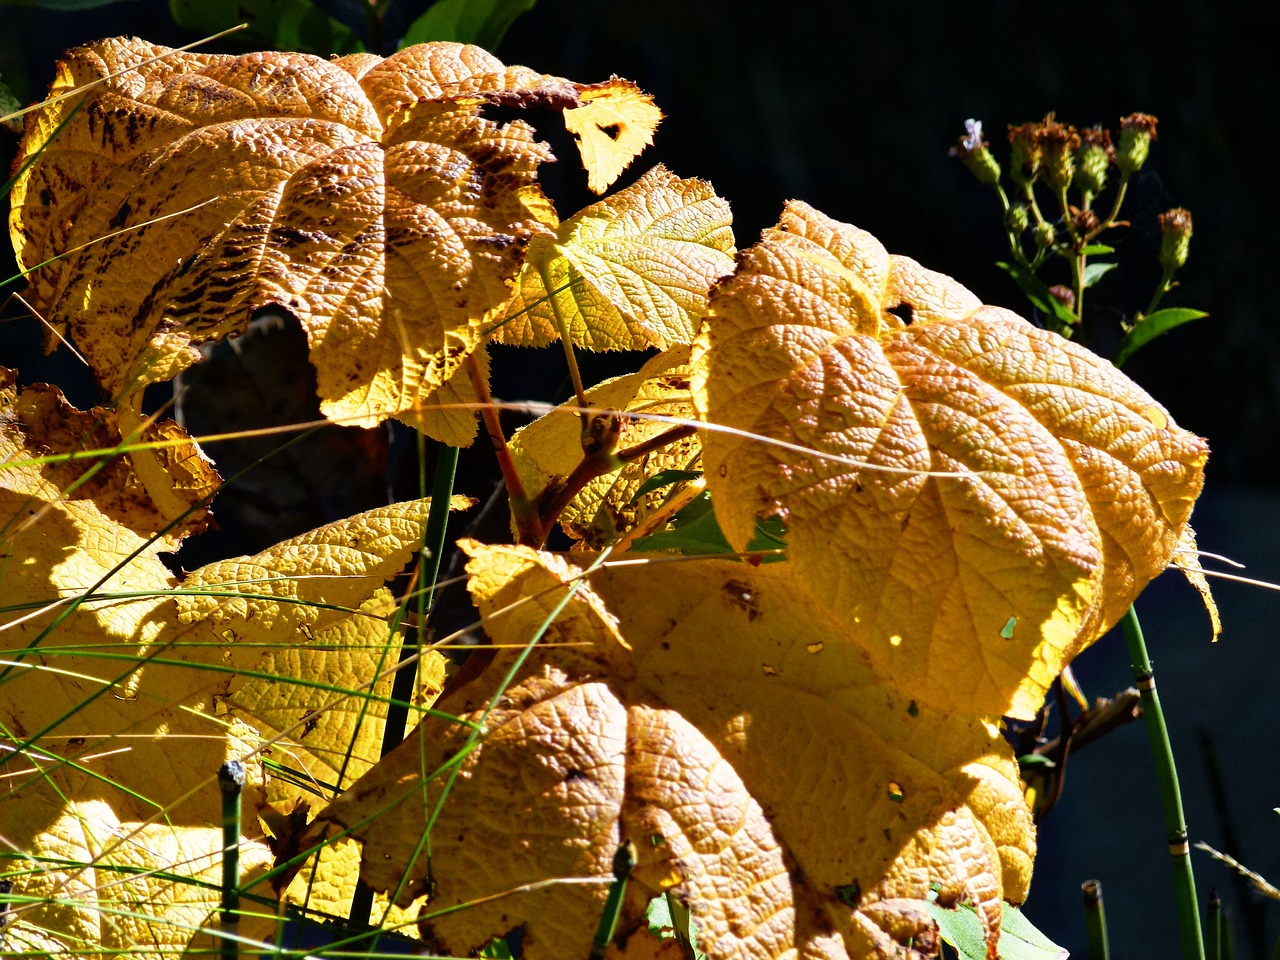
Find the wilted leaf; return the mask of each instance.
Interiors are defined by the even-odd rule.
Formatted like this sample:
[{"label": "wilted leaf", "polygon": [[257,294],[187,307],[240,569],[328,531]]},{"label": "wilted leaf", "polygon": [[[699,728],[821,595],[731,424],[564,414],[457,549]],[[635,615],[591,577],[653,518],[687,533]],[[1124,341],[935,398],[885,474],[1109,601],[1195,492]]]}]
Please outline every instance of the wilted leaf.
[{"label": "wilted leaf", "polygon": [[[758,568],[717,559],[598,570],[565,608],[511,688],[497,698],[478,743],[467,728],[431,721],[319,817],[352,827],[364,844],[363,877],[377,889],[401,889],[407,899],[421,890],[427,866],[412,856],[452,759],[462,765],[430,838],[435,895],[419,924],[448,953],[463,954],[516,924],[523,925],[528,958],[586,956],[593,931],[581,918],[599,916],[616,845],[629,838],[639,851],[624,910],[623,930],[640,927],[651,896],[668,889],[690,906],[707,957],[889,957],[936,942],[927,906],[931,884],[940,884],[942,901],[975,903],[992,943],[998,933],[1002,897],[1017,902],[1025,896],[1035,839],[1011,752],[995,728],[971,716],[938,712],[879,681],[864,654],[844,640],[844,620],[813,600],[784,564]],[[471,587],[494,643],[526,644],[579,573],[560,559],[524,548],[469,545]],[[474,683],[443,709],[468,709],[474,721],[491,688]],[[451,907],[536,881],[547,886],[452,911]],[[556,879],[600,877],[599,886],[556,883]]]},{"label": "wilted leaf", "polygon": [[639,153],[652,142],[652,136],[663,115],[650,96],[631,83],[615,76],[609,81],[580,89],[582,106],[566,110],[564,116],[566,128],[577,138],[584,165],[589,173],[589,189],[598,194],[604,192]]},{"label": "wilted leaf", "polygon": [[[661,509],[670,497],[688,484],[682,483],[636,495],[649,477],[666,469],[687,469],[698,461],[700,448],[697,437],[687,437],[638,458],[617,471],[592,480],[578,493],[560,516],[560,524],[569,535],[595,548],[610,543]],[[586,393],[592,408],[685,419],[694,418],[688,380],[688,347],[678,346],[650,359],[639,372],[601,383]],[[575,403],[566,404],[515,433],[509,445],[519,475],[527,490],[540,490],[563,481],[582,458],[580,416]],[[621,449],[636,445],[672,429],[672,422],[638,418],[627,420],[618,439]]]},{"label": "wilted leaf", "polygon": [[192,345],[243,331],[254,312],[270,307],[294,313],[306,331],[325,415],[366,426],[413,408],[449,379],[479,342],[489,312],[501,306],[532,238],[545,233],[545,202],[535,182],[537,167],[551,156],[523,121],[499,125],[480,115],[484,104],[573,108],[582,103],[577,85],[519,67],[506,67],[479,48],[444,42],[410,47],[384,60],[363,53],[332,61],[304,54],[268,53],[231,56],[179,52],[133,40],[108,40],[72,51],[60,65],[51,97],[96,85],[31,114],[21,157],[38,156],[13,187],[10,226],[35,306],[74,340],[107,392],[117,397],[173,375],[197,359]]},{"label": "wilted leaf", "polygon": [[[5,382],[0,417],[0,512],[5,560],[0,575],[5,607],[0,619],[5,696],[0,705],[0,760],[9,784],[0,802],[0,831],[16,893],[38,897],[61,890],[60,899],[23,914],[24,929],[75,950],[83,937],[109,952],[155,946],[159,956],[174,956],[216,902],[216,891],[200,885],[212,851],[220,848],[220,796],[213,777],[224,760],[249,758],[277,728],[278,710],[262,721],[246,708],[229,717],[220,705],[234,691],[232,668],[261,662],[264,650],[302,646],[324,628],[345,629],[353,609],[400,568],[420,542],[424,505],[416,503],[388,506],[286,542],[260,555],[205,567],[179,583],[158,557],[179,547],[181,531],[154,537],[169,518],[125,458],[40,464],[38,458],[96,445],[115,446],[115,418],[103,409],[79,414],[48,386],[16,392]],[[268,856],[249,819],[244,864],[260,871]],[[249,764],[245,806],[260,805],[265,787],[259,764]],[[183,443],[166,454],[179,462],[201,463],[194,446],[172,428],[173,439]],[[343,752],[347,745],[308,740],[311,754]],[[286,678],[295,663],[319,669],[316,660],[302,654],[280,662]],[[232,593],[232,597],[174,596],[177,588]],[[365,609],[364,621],[380,615],[381,642],[388,646],[386,615]],[[286,709],[265,696],[255,708]],[[372,763],[366,740],[360,740],[362,763]],[[167,496],[179,502],[191,492],[168,490]],[[124,899],[130,908],[121,914],[111,906]],[[177,483],[194,474],[172,471]]]},{"label": "wilted leaf", "polygon": [[788,528],[788,559],[826,608],[845,612],[851,638],[913,696],[941,707],[1030,718],[1060,667],[1117,621],[1146,583],[1168,565],[1201,486],[1206,444],[1172,424],[1161,407],[1109,364],[1084,349],[998,308],[986,307],[956,282],[887,252],[872,236],[795,202],[759,243],[741,254],[738,271],[716,288],[692,361],[694,401],[706,422],[759,435],[753,438],[711,430],[704,437],[704,469],[720,523],[733,546],[744,547],[758,516],[780,516]]},{"label": "wilted leaf", "polygon": [[532,243],[512,300],[506,306],[495,339],[518,346],[542,346],[560,339],[564,329],[574,345],[593,350],[662,348],[693,341],[713,282],[733,270],[733,238],[729,205],[706,182],[694,179],[681,180],[659,165],[627,188],[580,211],[559,226],[553,239],[539,238]]}]

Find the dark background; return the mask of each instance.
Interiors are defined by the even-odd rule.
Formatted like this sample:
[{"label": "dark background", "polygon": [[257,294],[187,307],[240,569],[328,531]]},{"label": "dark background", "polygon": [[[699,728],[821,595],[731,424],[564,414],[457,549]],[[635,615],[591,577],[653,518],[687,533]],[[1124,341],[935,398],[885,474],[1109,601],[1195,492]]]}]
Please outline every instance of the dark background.
[{"label": "dark background", "polygon": [[[514,26],[498,53],[506,60],[585,82],[623,75],[653,93],[668,117],[626,181],[659,160],[680,175],[707,178],[733,205],[739,245],[747,246],[792,197],[873,232],[891,249],[958,278],[986,301],[1027,312],[1018,289],[991,264],[1007,255],[993,197],[946,153],[970,116],[981,120],[999,159],[1005,159],[1004,128],[1054,112],[1066,123],[1115,127],[1118,117],[1139,110],[1160,117],[1159,138],[1125,208],[1134,228],[1112,235],[1123,266],[1089,292],[1097,306],[1088,330],[1104,348],[1114,340],[1115,319],[1144,306],[1158,277],[1155,215],[1175,205],[1190,208],[1196,225],[1189,263],[1165,305],[1199,306],[1212,316],[1171,333],[1140,353],[1125,369],[1170,409],[1178,423],[1211,439],[1207,494],[1197,515],[1201,545],[1251,562],[1253,576],[1280,580],[1276,487],[1280,409],[1280,325],[1273,308],[1277,249],[1275,87],[1279,12],[1267,4],[928,2],[901,4],[648,0],[638,3],[544,0]],[[1193,836],[1223,848],[1236,830],[1241,858],[1280,879],[1280,780],[1273,747],[1279,677],[1272,626],[1280,612],[1274,595],[1230,584],[1219,591],[1228,632],[1217,647],[1207,647],[1204,621],[1188,591],[1166,575],[1141,602],[1179,753]],[[1116,957],[1162,956],[1176,953],[1171,888],[1147,747],[1140,729],[1128,727],[1075,759],[1065,798],[1042,827],[1042,858],[1027,913],[1051,936],[1081,956],[1084,942],[1077,884],[1092,876],[1103,878]],[[128,33],[171,44],[196,39],[171,26],[164,3],[137,0],[74,15],[0,6],[0,75],[30,98],[42,93],[61,49],[101,36]],[[1234,887],[1226,871],[1196,853],[1202,895],[1215,884],[1234,913],[1238,956],[1265,955],[1280,930],[1280,905],[1263,906]],[[1109,694],[1130,682],[1122,645],[1111,637],[1079,661],[1079,673],[1089,695]],[[546,177],[563,214],[590,200],[571,149],[546,121],[538,124],[563,159]],[[508,396],[542,393],[561,380],[528,355],[497,358]],[[0,362],[36,364],[32,329],[17,320],[0,326]],[[1213,803],[1213,778],[1193,729],[1205,729],[1221,754],[1226,801]],[[1269,942],[1256,933],[1269,908]]]}]

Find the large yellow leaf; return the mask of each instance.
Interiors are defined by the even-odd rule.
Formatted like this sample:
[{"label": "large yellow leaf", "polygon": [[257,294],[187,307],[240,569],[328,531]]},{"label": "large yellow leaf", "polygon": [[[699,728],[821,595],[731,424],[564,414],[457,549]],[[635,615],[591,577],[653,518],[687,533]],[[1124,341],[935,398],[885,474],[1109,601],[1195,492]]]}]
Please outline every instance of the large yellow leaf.
[{"label": "large yellow leaf", "polygon": [[[945,903],[965,899],[976,905],[990,944],[996,940],[1002,898],[1018,903],[1026,894],[1035,840],[1011,753],[993,726],[971,715],[942,713],[883,683],[858,648],[842,640],[846,625],[796,582],[785,564],[755,567],[729,561],[702,559],[599,570],[567,605],[511,688],[498,696],[487,718],[478,711],[493,688],[477,683],[457,695],[485,731],[477,739],[466,727],[431,721],[319,817],[349,827],[364,843],[363,877],[377,889],[400,890],[407,900],[422,890],[428,864],[411,858],[453,761],[459,773],[430,837],[435,896],[419,919],[425,937],[452,954],[464,954],[514,926],[524,928],[525,953],[530,959],[586,955],[618,843],[630,839],[638,850],[622,930],[638,925],[648,897],[669,888],[690,905],[708,957],[889,957],[936,942],[926,903],[933,883]],[[526,644],[581,573],[560,558],[519,547],[471,546],[471,589],[495,643]],[[542,881],[542,885],[452,911],[454,906]]]},{"label": "large yellow leaf", "polygon": [[986,307],[955,281],[887,252],[871,235],[794,202],[758,244],[743,252],[736,274],[717,287],[692,360],[694,401],[707,424],[755,434],[705,432],[705,470],[719,520],[731,544],[744,546],[759,515],[779,515],[788,525],[788,560],[824,605],[847,616],[851,636],[904,690],[942,708],[1031,717],[1060,667],[1115,623],[1143,586],[1169,563],[1201,486],[1206,444],[1172,423],[1165,411],[1110,363],[999,308]]},{"label": "large yellow leaf", "polygon": [[34,305],[75,341],[107,392],[117,397],[174,375],[197,358],[193,345],[242,331],[255,311],[271,307],[292,312],[306,329],[325,415],[366,426],[413,409],[444,384],[478,343],[486,314],[503,304],[531,239],[544,233],[545,201],[535,183],[537,167],[551,156],[523,121],[499,125],[480,116],[483,104],[575,109],[582,101],[574,83],[503,64],[477,48],[447,42],[410,47],[385,60],[361,54],[332,61],[304,54],[268,53],[231,56],[177,52],[131,39],[116,39],[75,49],[60,64],[51,102],[30,117],[20,163],[30,160],[13,188],[10,225],[22,267],[30,272]]},{"label": "large yellow leaf", "polygon": [[574,345],[594,350],[661,348],[694,340],[712,282],[733,270],[733,238],[729,205],[704,180],[681,180],[659,165],[627,188],[580,211],[560,225],[554,237],[533,240],[513,299],[507,304],[494,339],[519,346],[543,346],[559,339],[564,329]]},{"label": "large yellow leaf", "polygon": [[[116,446],[115,418],[104,409],[79,414],[48,386],[15,392],[9,378],[0,393],[0,526],[3,530],[0,631],[5,696],[0,702],[0,764],[7,778],[0,799],[0,831],[17,893],[60,898],[20,912],[25,937],[52,938],[77,955],[155,944],[163,957],[178,954],[216,895],[195,883],[209,866],[221,815],[215,772],[226,759],[248,759],[278,728],[280,703],[264,696],[227,716],[224,699],[245,689],[233,683],[233,667],[279,668],[275,690],[284,696],[293,662],[319,670],[313,659],[300,656],[261,666],[264,649],[339,642],[354,609],[400,568],[420,541],[425,506],[418,503],[392,505],[294,539],[254,557],[209,566],[179,582],[158,556],[179,546],[181,535],[154,536],[171,518],[152,500],[150,489],[124,459],[40,463],[37,459],[95,445]],[[361,611],[363,643],[381,642],[396,656],[384,609]],[[261,871],[268,856],[250,817],[246,822],[246,865]],[[250,763],[245,803],[251,810],[263,799],[263,769]],[[187,464],[204,463],[187,440],[167,454]],[[310,739],[306,745],[313,755],[344,750],[347,745]],[[373,762],[368,735],[355,738],[361,764]],[[120,872],[142,867],[162,874],[125,881]],[[233,596],[175,596],[175,588],[227,593]],[[170,489],[165,496],[179,501],[194,491]],[[113,905],[123,899],[133,916],[117,915]],[[187,484],[191,475],[175,471],[176,482]],[[334,719],[333,735],[350,732]]]},{"label": "large yellow leaf", "polygon": [[[678,483],[637,495],[646,480],[665,470],[699,470],[699,440],[692,435],[636,458],[618,470],[592,480],[570,501],[558,519],[566,533],[596,549],[614,541],[624,532],[631,531],[662,508],[668,498],[688,484]],[[646,419],[644,415],[691,420],[694,416],[689,390],[687,346],[676,346],[650,359],[639,372],[604,382],[587,391],[587,398],[594,411],[615,410],[637,415],[624,421],[617,444],[622,450],[652,439],[673,428],[671,421]],[[561,484],[582,459],[580,413],[575,402],[567,403],[516,432],[508,445],[525,490],[538,491]]]}]

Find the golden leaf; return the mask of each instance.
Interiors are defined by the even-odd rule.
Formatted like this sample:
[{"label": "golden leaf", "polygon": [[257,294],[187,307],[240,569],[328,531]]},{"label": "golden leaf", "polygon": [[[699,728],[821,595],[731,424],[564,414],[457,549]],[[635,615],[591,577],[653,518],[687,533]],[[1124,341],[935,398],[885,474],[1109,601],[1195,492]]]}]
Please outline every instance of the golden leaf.
[{"label": "golden leaf", "polygon": [[564,329],[573,345],[593,350],[661,348],[693,340],[706,305],[709,286],[732,270],[734,243],[729,205],[706,182],[694,179],[681,180],[659,165],[627,188],[580,211],[560,225],[554,238],[533,241],[513,297],[502,314],[494,339],[518,346],[542,346],[560,339]]},{"label": "golden leaf", "polygon": [[[18,912],[12,934],[79,953],[82,940],[110,953],[130,953],[143,943],[162,957],[175,957],[216,902],[217,889],[201,885],[220,847],[221,800],[214,778],[223,761],[253,757],[291,706],[264,695],[227,715],[225,697],[248,695],[233,679],[234,666],[262,665],[265,649],[280,659],[275,692],[285,697],[294,663],[318,671],[326,659],[277,652],[312,641],[339,643],[355,608],[400,568],[421,540],[423,504],[394,504],[294,539],[254,557],[210,565],[179,581],[159,558],[180,546],[184,528],[157,535],[171,520],[125,457],[41,462],[72,450],[119,447],[119,431],[109,411],[74,412],[54,388],[34,387],[17,393],[8,374],[0,385],[0,527],[2,539],[0,639],[6,695],[0,705],[0,761],[10,784],[0,802],[0,837],[23,856],[7,866],[20,896],[54,898]],[[163,432],[179,445],[155,451],[193,469],[172,471],[175,485],[163,498],[180,502],[214,480],[192,443],[173,426]],[[246,879],[265,869],[270,856],[249,816],[243,850]],[[362,644],[380,642],[395,656],[383,610],[366,608],[358,617],[382,629],[362,632]],[[262,803],[265,786],[261,765],[249,762],[244,804],[251,810]],[[345,750],[348,745],[303,738],[312,756]],[[355,738],[364,766],[373,762],[368,735]],[[336,717],[329,722],[334,735],[349,731]],[[177,588],[202,591],[203,596],[176,596]],[[123,914],[111,907],[122,900],[131,905]]]},{"label": "golden leaf", "polygon": [[535,182],[537,167],[551,156],[520,120],[500,126],[480,115],[483,105],[574,107],[580,102],[576,85],[502,63],[475,47],[443,42],[410,47],[384,60],[362,54],[333,61],[304,54],[264,53],[239,56],[179,53],[127,38],[76,48],[60,64],[51,97],[93,86],[31,114],[19,164],[29,161],[12,190],[10,226],[35,306],[77,343],[105,390],[116,398],[173,375],[198,358],[192,345],[242,332],[255,312],[272,307],[294,313],[306,330],[325,416],[366,426],[415,408],[450,378],[477,344],[488,313],[503,304],[532,237],[546,234],[547,204]]},{"label": "golden leaf", "polygon": [[[661,510],[669,497],[687,485],[686,481],[637,495],[644,482],[664,470],[699,470],[700,443],[695,435],[681,439],[636,458],[617,471],[591,480],[570,502],[560,516],[560,524],[567,534],[596,549],[612,542]],[[593,410],[616,410],[638,415],[625,421],[619,436],[619,447],[624,449],[657,437],[675,426],[670,421],[643,419],[643,415],[690,420],[695,416],[689,391],[688,346],[676,346],[650,359],[637,373],[607,381],[588,390],[586,396]],[[541,490],[562,481],[573,471],[582,457],[580,416],[575,401],[565,404],[516,432],[508,443],[516,469],[527,490]]]},{"label": "golden leaf", "polygon": [[1004,310],[985,306],[956,282],[887,252],[871,235],[794,202],[758,244],[741,253],[736,275],[717,286],[693,356],[693,394],[701,417],[714,428],[703,437],[705,470],[719,521],[731,545],[744,547],[759,516],[780,515],[788,527],[788,561],[828,609],[845,611],[853,639],[911,695],[940,707],[1030,718],[1062,666],[1117,621],[1146,583],[1168,565],[1202,483],[1206,444],[1170,422],[1151,398],[1101,358]]},{"label": "golden leaf", "polygon": [[[592,927],[566,919],[600,914],[615,848],[629,838],[639,852],[623,913],[623,930],[639,925],[647,900],[668,889],[690,907],[708,957],[892,957],[934,941],[927,905],[932,884],[943,902],[970,901],[977,909],[990,944],[997,938],[1002,900],[1022,901],[1029,881],[1035,836],[1011,752],[995,727],[971,715],[942,713],[883,683],[858,647],[841,641],[846,624],[799,584],[785,564],[754,567],[725,560],[700,559],[596,570],[571,599],[510,686],[482,713],[486,687],[464,688],[444,706],[485,725],[482,732],[432,719],[317,819],[352,827],[365,846],[362,876],[377,889],[401,889],[406,900],[421,891],[428,866],[412,856],[435,805],[443,803],[431,835],[434,898],[418,919],[424,935],[452,954],[465,954],[515,925],[523,927],[529,959],[586,955]],[[582,573],[559,558],[524,548],[468,545],[472,590],[495,644],[527,644]],[[448,798],[442,794],[446,770],[462,758]],[[596,876],[597,886],[561,881]]]},{"label": "golden leaf", "polygon": [[653,134],[663,115],[651,96],[641,91],[632,82],[615,77],[605,83],[579,87],[582,105],[564,111],[565,126],[577,139],[583,162],[589,174],[588,186],[595,194],[603,193],[642,150],[652,144]]}]

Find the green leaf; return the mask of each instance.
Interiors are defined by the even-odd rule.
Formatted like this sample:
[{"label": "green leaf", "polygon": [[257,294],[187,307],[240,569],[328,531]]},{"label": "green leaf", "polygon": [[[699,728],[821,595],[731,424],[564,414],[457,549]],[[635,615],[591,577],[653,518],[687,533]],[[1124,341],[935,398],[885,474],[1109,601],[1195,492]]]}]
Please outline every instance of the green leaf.
[{"label": "green leaf", "polygon": [[1205,311],[1189,308],[1167,308],[1143,317],[1121,341],[1117,348],[1113,362],[1119,368],[1139,349],[1170,330],[1189,322],[1208,316]]},{"label": "green leaf", "polygon": [[705,960],[705,954],[697,946],[697,924],[687,907],[680,903],[671,893],[667,892],[654,897],[649,903],[645,913],[646,922],[649,932],[660,939],[675,938],[686,948],[686,956],[692,956],[696,960]]},{"label": "green leaf", "polygon": [[1077,321],[1075,315],[1051,294],[1047,285],[1031,271],[1022,265],[999,262],[995,265],[1008,273],[1022,290],[1028,299],[1038,310],[1055,318],[1066,329],[1074,328]]},{"label": "green leaf", "polygon": [[201,33],[215,33],[243,22],[248,24],[248,32],[266,40],[277,49],[317,53],[322,55],[351,53],[364,50],[364,45],[350,28],[329,16],[308,0],[169,0],[171,18],[180,26]]},{"label": "green leaf", "polygon": [[[636,540],[632,549],[641,552],[664,550],[676,550],[687,556],[700,556],[734,552],[716,521],[709,493],[704,493],[674,516],[670,529]],[[748,551],[772,550],[785,546],[785,527],[778,518],[757,522],[755,535],[748,544]],[[766,556],[762,562],[772,562],[784,559],[780,556]]]},{"label": "green leaf", "polygon": [[515,960],[508,937],[495,937],[479,950],[479,957],[489,960]]},{"label": "green leaf", "polygon": [[[998,943],[998,954],[1002,960],[1065,960],[1069,955],[1068,951],[1052,942],[1023,916],[1017,908],[1005,903],[1002,907],[1001,931]],[[939,928],[940,935],[945,942],[957,950],[962,960],[985,960],[988,956],[979,918],[972,906],[962,905],[953,909],[943,908],[935,902],[930,904],[929,909]]]},{"label": "green leaf", "polygon": [[1107,255],[1115,252],[1115,248],[1105,244],[1091,244],[1084,247],[1080,252],[1083,256]]},{"label": "green leaf", "polygon": [[1095,284],[1104,276],[1119,265],[1115,262],[1100,262],[1089,264],[1085,267],[1083,285],[1086,289]]},{"label": "green leaf", "polygon": [[[8,86],[0,79],[0,117],[6,117],[15,113],[21,109],[21,105]],[[22,135],[23,124],[20,118],[15,118],[3,120],[3,125],[16,135]]]},{"label": "green leaf", "polygon": [[400,45],[404,46],[429,41],[444,40],[475,44],[491,51],[497,47],[516,18],[533,7],[537,0],[439,0],[410,25]]},{"label": "green leaf", "polygon": [[691,480],[697,479],[702,476],[702,471],[674,470],[663,470],[647,480],[637,489],[630,502],[635,503],[645,494],[660,488]]}]

